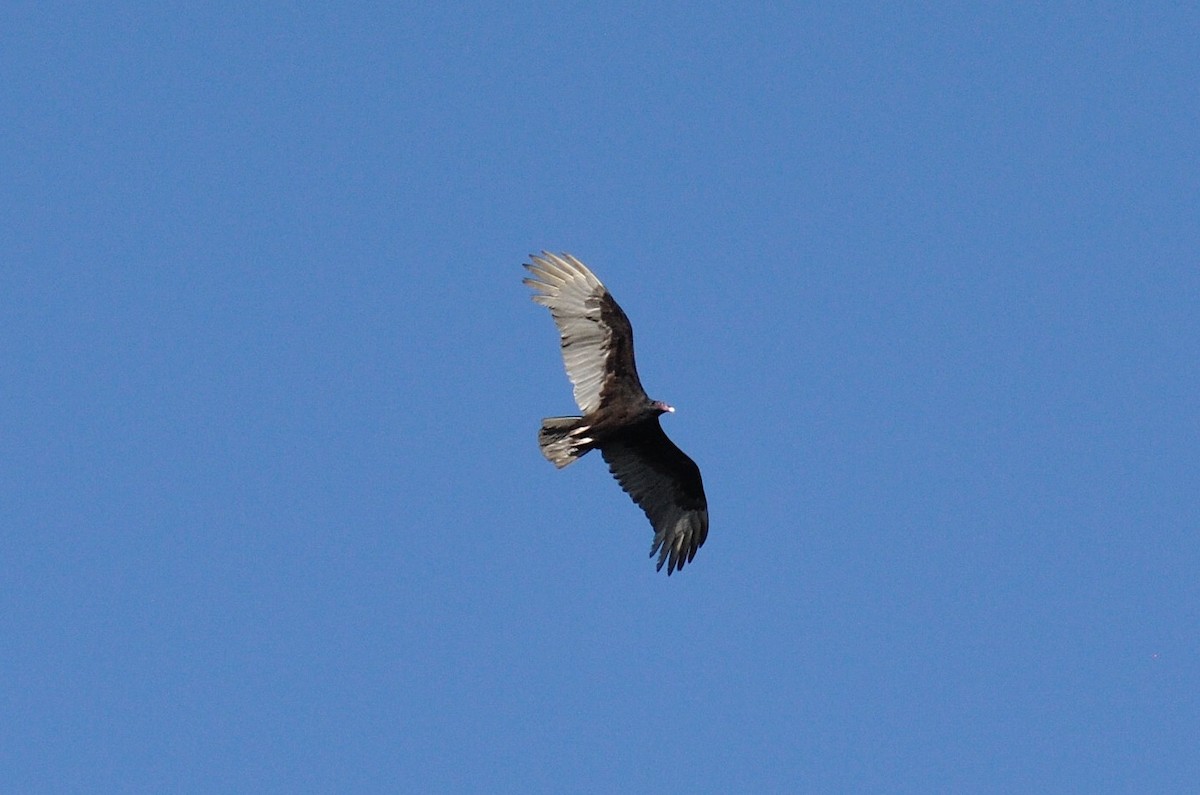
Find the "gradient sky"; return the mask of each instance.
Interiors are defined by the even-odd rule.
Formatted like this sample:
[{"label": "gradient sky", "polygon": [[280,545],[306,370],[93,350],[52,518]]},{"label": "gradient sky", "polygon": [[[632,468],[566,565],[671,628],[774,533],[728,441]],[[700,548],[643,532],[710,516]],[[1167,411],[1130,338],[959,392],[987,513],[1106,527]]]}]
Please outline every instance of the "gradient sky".
[{"label": "gradient sky", "polygon": [[[445,792],[1185,792],[1200,788],[1200,16],[1187,4],[745,6],[734,4],[395,4],[311,7],[280,3],[7,4],[0,14],[0,639],[0,780],[8,791]],[[668,579],[647,557],[652,531],[594,455],[559,473],[537,453],[539,418],[574,411],[551,320],[520,283],[529,252],[569,250],[593,268],[632,318],[646,390],[678,407],[663,426],[704,471],[712,532],[692,565]]]}]

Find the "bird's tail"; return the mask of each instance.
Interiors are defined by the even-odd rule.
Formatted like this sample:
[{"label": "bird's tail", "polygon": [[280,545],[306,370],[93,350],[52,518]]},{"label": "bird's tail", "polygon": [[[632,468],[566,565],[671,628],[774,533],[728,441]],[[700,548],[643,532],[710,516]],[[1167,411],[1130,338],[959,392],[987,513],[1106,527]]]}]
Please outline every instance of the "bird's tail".
[{"label": "bird's tail", "polygon": [[582,417],[573,416],[569,417],[552,417],[544,419],[538,436],[541,453],[557,467],[561,469],[576,460],[591,449],[593,440],[588,436],[589,426],[583,424]]}]

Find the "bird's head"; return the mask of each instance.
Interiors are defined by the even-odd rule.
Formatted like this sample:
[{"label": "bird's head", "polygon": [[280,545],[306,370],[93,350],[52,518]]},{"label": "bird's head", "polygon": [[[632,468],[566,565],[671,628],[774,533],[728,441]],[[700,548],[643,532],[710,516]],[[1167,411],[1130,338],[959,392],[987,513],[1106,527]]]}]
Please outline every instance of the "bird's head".
[{"label": "bird's head", "polygon": [[662,401],[653,401],[652,406],[655,411],[659,414],[666,413],[673,413],[676,409],[672,406]]}]

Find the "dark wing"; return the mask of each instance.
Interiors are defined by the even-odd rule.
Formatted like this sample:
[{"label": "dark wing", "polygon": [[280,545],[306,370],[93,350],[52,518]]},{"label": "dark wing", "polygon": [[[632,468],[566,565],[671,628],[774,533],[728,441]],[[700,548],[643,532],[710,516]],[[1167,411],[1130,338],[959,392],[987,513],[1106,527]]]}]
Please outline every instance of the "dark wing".
[{"label": "dark wing", "polygon": [[656,417],[633,426],[619,435],[605,441],[600,450],[611,471],[621,486],[644,511],[652,524],[655,534],[650,556],[658,555],[658,570],[667,562],[669,574],[691,561],[706,539],[708,531],[708,512],[699,467],[668,438]]},{"label": "dark wing", "polygon": [[524,266],[534,275],[523,282],[538,291],[532,299],[549,309],[560,332],[562,351],[567,373],[574,386],[574,397],[584,415],[594,412],[605,401],[615,398],[646,398],[636,372],[633,350],[633,333],[627,317],[603,285],[586,266],[569,254],[555,255],[544,251],[541,256],[531,256],[531,263]]}]

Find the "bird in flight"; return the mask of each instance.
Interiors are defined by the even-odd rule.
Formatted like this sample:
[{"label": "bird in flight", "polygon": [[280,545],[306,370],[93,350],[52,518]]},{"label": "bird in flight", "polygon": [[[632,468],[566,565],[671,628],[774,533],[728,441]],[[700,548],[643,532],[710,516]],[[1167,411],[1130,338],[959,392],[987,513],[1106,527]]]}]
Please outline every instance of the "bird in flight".
[{"label": "bird in flight", "polygon": [[621,487],[646,514],[655,532],[649,557],[658,555],[657,570],[667,565],[669,575],[692,560],[708,535],[708,512],[699,467],[664,434],[658,417],[675,408],[649,398],[641,385],[635,366],[632,329],[628,318],[605,287],[586,266],[570,254],[541,253],[525,265],[532,275],[523,282],[535,290],[531,300],[549,309],[560,334],[563,359],[582,416],[550,417],[543,420],[538,441],[543,455],[561,469],[593,449],[598,449]]}]

